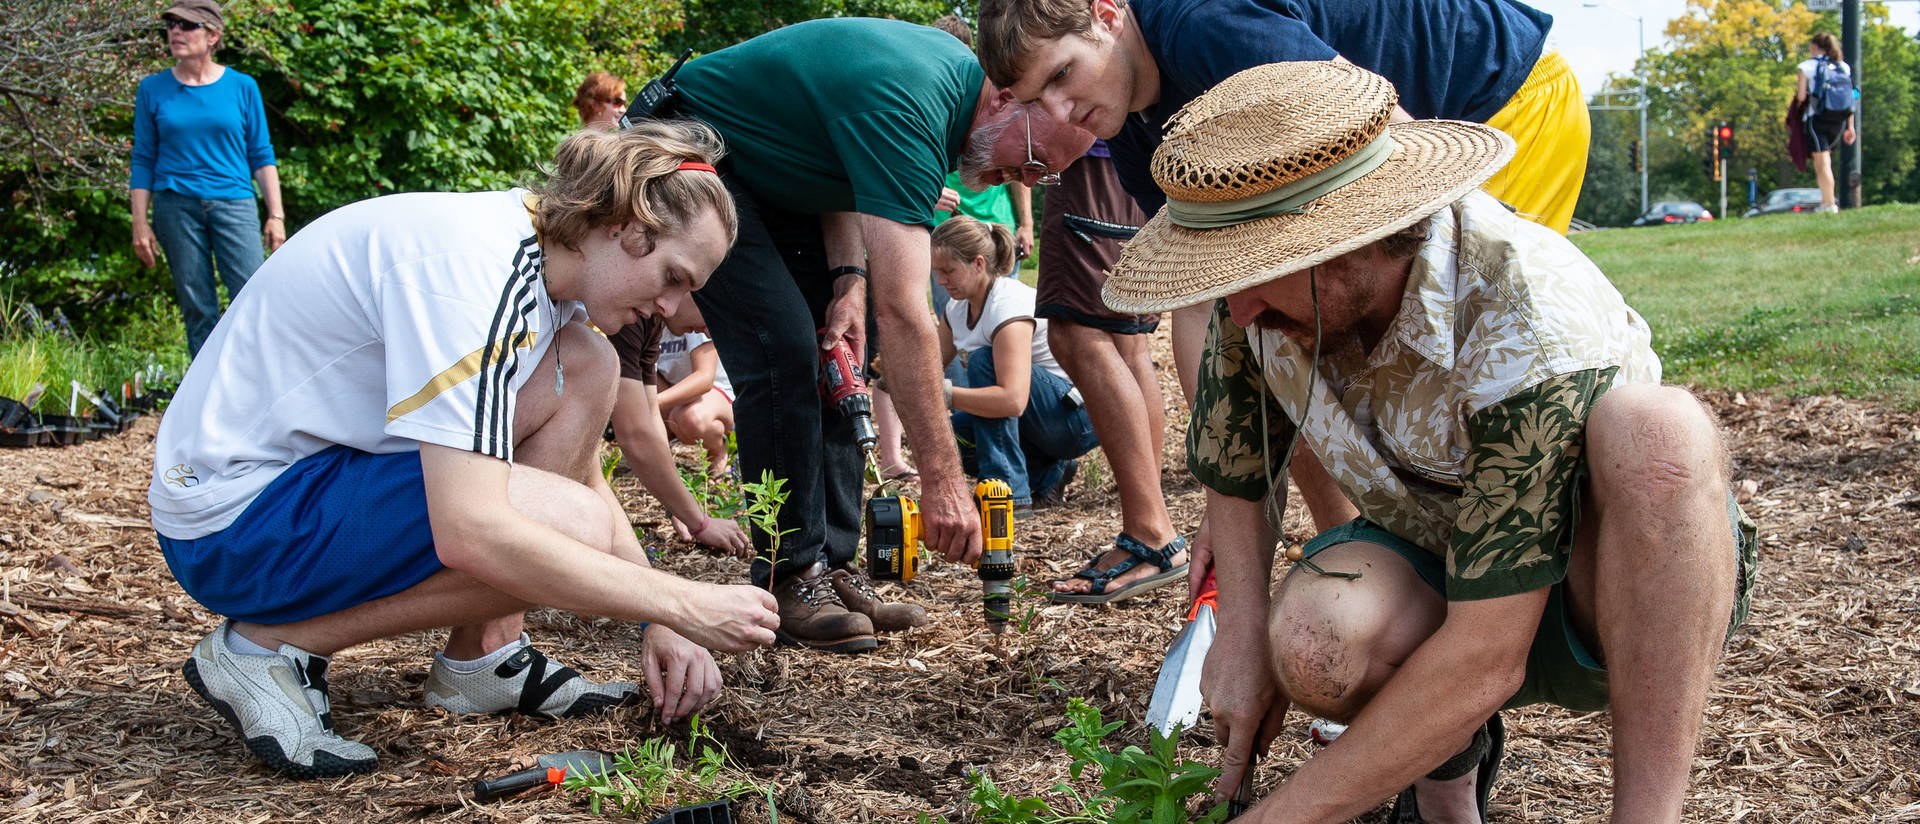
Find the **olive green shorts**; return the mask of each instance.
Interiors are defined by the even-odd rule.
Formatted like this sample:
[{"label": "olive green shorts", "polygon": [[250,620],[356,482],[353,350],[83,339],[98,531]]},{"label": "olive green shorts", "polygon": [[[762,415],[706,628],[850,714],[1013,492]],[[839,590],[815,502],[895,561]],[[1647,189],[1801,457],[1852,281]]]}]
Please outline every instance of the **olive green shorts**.
[{"label": "olive green shorts", "polygon": [[[1563,582],[1553,585],[1529,652],[1526,677],[1519,691],[1503,705],[1507,709],[1548,702],[1578,712],[1600,711],[1609,708],[1608,674],[1574,630],[1567,612]],[[1358,541],[1384,546],[1409,563],[1418,576],[1436,592],[1445,595],[1445,560],[1361,517],[1320,534],[1306,544],[1303,551],[1306,558],[1337,544]],[[1735,602],[1728,626],[1729,637],[1748,615],[1757,557],[1757,527],[1728,495],[1729,518],[1735,539],[1738,559]]]}]

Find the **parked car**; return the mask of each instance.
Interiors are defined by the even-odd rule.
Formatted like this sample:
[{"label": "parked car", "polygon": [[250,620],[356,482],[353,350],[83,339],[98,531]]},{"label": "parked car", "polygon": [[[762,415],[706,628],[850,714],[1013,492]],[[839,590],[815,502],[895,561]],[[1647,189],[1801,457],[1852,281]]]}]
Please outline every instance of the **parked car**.
[{"label": "parked car", "polygon": [[1664,225],[1714,220],[1713,215],[1700,203],[1688,201],[1672,201],[1670,202],[1658,202],[1652,205],[1647,212],[1633,221],[1632,226]]},{"label": "parked car", "polygon": [[1821,202],[1820,191],[1816,188],[1783,188],[1770,191],[1754,208],[1747,211],[1743,216],[1749,218],[1760,215],[1784,213],[1813,213]]}]

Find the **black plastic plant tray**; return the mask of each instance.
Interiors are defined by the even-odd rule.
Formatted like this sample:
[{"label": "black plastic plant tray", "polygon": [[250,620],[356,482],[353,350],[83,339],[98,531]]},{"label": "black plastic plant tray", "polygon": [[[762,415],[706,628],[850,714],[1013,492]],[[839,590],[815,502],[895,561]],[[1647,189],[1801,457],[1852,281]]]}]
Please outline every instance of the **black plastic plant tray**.
[{"label": "black plastic plant tray", "polygon": [[724,799],[675,808],[652,820],[649,824],[734,824],[731,801]]},{"label": "black plastic plant tray", "polygon": [[49,442],[50,434],[41,426],[32,426],[11,430],[0,430],[0,447],[29,447],[42,445]]}]

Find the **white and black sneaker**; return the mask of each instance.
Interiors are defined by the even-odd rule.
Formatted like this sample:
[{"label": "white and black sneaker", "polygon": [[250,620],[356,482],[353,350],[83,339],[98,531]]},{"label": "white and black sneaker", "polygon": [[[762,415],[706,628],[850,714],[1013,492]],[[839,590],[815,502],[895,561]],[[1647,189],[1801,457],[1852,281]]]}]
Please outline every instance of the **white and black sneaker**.
[{"label": "white and black sneaker", "polygon": [[275,769],[296,778],[328,778],[372,771],[377,760],[374,751],[365,745],[338,737],[333,730],[325,676],[329,659],[283,643],[276,655],[250,655],[231,651],[226,642],[229,622],[225,622],[197,644],[181,670],[190,686],[228,722],[253,753]]},{"label": "white and black sneaker", "polygon": [[436,654],[425,688],[425,704],[460,714],[515,712],[532,716],[569,718],[598,713],[626,702],[637,694],[638,684],[622,682],[595,684],[570,667],[561,666],[531,646],[524,632],[498,664],[462,673],[448,664],[446,657]]}]

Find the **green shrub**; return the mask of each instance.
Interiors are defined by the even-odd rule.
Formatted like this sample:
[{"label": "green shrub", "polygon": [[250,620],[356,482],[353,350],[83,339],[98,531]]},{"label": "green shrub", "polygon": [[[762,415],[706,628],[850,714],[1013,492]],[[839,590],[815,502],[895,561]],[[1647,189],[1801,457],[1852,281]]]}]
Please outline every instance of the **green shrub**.
[{"label": "green shrub", "polygon": [[640,80],[658,61],[642,48],[664,28],[677,25],[677,13],[663,0],[628,2],[549,0],[454,0],[317,0],[295,4],[271,1],[236,4],[231,64],[258,79],[268,110],[288,212],[296,225],[349,202],[403,191],[471,191],[503,188],[518,182],[550,156],[556,142],[579,126],[569,101],[588,70],[606,69]]}]

